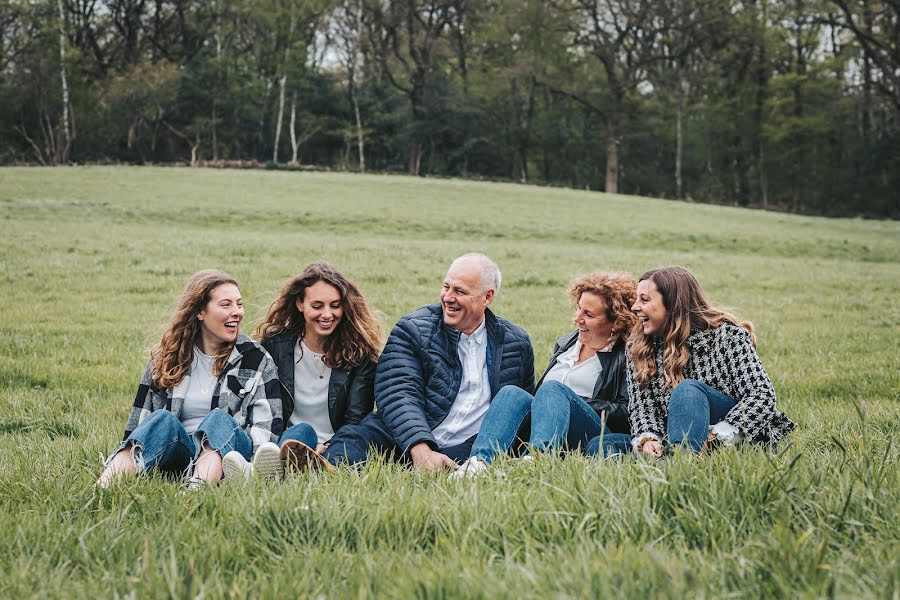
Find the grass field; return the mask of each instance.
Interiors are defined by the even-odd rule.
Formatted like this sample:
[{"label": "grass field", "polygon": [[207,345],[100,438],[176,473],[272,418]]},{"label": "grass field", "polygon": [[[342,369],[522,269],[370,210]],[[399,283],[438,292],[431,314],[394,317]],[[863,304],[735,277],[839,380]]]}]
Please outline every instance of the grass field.
[{"label": "grass field", "polygon": [[[0,596],[401,598],[792,597],[900,597],[900,223],[816,218],[548,188],[398,177],[278,172],[96,167],[0,169],[0,544]],[[710,297],[756,323],[762,360],[775,384],[780,405],[799,426],[776,457],[751,449],[653,463],[633,458],[614,465],[573,456],[563,461],[505,462],[484,478],[462,484],[380,463],[330,476],[311,473],[278,484],[228,485],[180,496],[178,485],[161,479],[131,481],[104,492],[94,490],[99,452],[110,452],[120,437],[143,363],[188,275],[202,268],[219,267],[239,279],[247,308],[244,331],[251,332],[284,279],[314,259],[328,259],[354,280],[378,310],[387,331],[401,315],[435,299],[451,258],[473,249],[487,252],[503,269],[503,287],[493,309],[530,331],[540,372],[557,337],[571,328],[565,288],[571,277],[595,268],[642,271],[673,262],[692,268]]]}]

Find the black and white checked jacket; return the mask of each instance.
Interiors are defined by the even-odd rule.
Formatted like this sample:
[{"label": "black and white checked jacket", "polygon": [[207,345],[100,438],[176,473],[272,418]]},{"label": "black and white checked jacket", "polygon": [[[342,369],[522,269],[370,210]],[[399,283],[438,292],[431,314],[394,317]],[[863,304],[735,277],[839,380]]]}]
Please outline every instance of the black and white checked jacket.
[{"label": "black and white checked jacket", "polygon": [[[694,332],[687,339],[689,358],[683,373],[684,378],[698,380],[728,395],[737,402],[723,420],[740,430],[748,441],[767,443],[773,447],[796,427],[777,407],[774,388],[752,344],[750,334],[741,327],[727,323],[713,329]],[[657,373],[643,390],[635,380],[635,368],[630,359],[626,362],[631,430],[637,435],[652,434],[664,440],[667,430],[667,414],[671,390],[663,387],[662,360],[664,345],[661,339],[655,338]]]},{"label": "black and white checked jacket", "polygon": [[[283,430],[282,402],[277,369],[271,357],[259,344],[243,334],[239,334],[234,347],[223,370],[218,379],[213,395],[210,410],[220,408],[227,411],[251,438],[254,450],[264,442],[277,442]],[[158,410],[170,410],[180,421],[189,379],[189,374],[172,389],[159,389],[152,383],[149,362],[143,373],[125,429],[123,440],[151,413]]]}]

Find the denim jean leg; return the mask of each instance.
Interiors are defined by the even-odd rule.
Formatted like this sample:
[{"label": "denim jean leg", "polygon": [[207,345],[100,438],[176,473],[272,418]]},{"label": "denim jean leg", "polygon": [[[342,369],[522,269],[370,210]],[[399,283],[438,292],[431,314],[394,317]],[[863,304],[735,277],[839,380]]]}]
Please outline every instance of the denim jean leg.
[{"label": "denim jean leg", "polygon": [[168,410],[159,410],[152,413],[141,422],[121,445],[119,450],[130,447],[139,472],[149,472],[156,470],[171,472],[181,472],[187,469],[195,451],[195,445],[176,416]]},{"label": "denim jean leg", "polygon": [[245,459],[250,460],[253,447],[252,440],[240,427],[231,415],[222,409],[216,408],[209,413],[201,422],[193,436],[198,455],[204,443],[217,452],[223,457],[231,451],[238,451]]},{"label": "denim jean leg", "polygon": [[318,436],[313,427],[306,423],[298,423],[286,429],[279,440],[279,444],[283,445],[286,440],[296,440],[311,448],[315,449],[318,444]]},{"label": "denim jean leg", "polygon": [[376,413],[371,413],[358,424],[343,426],[332,439],[323,456],[326,460],[332,464],[362,465],[366,463],[369,450],[373,449],[377,451],[385,452],[390,460],[396,460],[401,456],[402,452],[395,442],[380,414]]},{"label": "denim jean leg", "polygon": [[492,400],[483,420],[478,434],[471,448],[470,456],[478,458],[490,464],[497,455],[508,452],[514,443],[516,435],[530,411],[533,398],[528,392],[516,386],[504,386]]},{"label": "denim jean leg", "polygon": [[532,429],[530,445],[536,449],[547,450],[564,448],[573,449],[584,446],[592,438],[598,435],[602,429],[602,422],[600,417],[583,399],[567,386],[555,381],[544,383],[536,394],[532,410]]},{"label": "denim jean leg", "polygon": [[460,444],[449,447],[440,448],[438,451],[445,455],[459,464],[461,464],[472,455],[472,449],[477,436],[472,436]]},{"label": "denim jean leg", "polygon": [[725,394],[697,380],[685,379],[673,388],[668,409],[668,433],[669,443],[674,446],[682,445],[695,452],[699,452],[705,442],[710,425],[725,415],[737,403]]},{"label": "denim jean leg", "polygon": [[585,454],[592,457],[600,455],[602,448],[602,457],[607,458],[612,456],[625,455],[633,451],[632,443],[632,438],[629,434],[613,433],[607,431],[603,435],[592,438],[587,444],[585,450]]}]

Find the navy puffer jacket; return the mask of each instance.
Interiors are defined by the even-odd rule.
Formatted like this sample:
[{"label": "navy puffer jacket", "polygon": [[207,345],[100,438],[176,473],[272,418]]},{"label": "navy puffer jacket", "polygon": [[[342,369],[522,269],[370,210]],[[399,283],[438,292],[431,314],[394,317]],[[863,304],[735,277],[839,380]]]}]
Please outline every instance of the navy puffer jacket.
[{"label": "navy puffer jacket", "polygon": [[[402,450],[406,452],[415,444],[426,441],[432,449],[439,449],[431,432],[446,418],[458,392],[462,379],[462,367],[458,355],[459,331],[444,324],[441,305],[433,304],[422,308],[402,318],[393,329],[378,363],[375,381],[375,397],[378,410]],[[487,311],[485,315],[487,335],[487,362],[492,398],[503,386],[514,385],[533,393],[534,383],[534,356],[529,336],[522,328]]]}]

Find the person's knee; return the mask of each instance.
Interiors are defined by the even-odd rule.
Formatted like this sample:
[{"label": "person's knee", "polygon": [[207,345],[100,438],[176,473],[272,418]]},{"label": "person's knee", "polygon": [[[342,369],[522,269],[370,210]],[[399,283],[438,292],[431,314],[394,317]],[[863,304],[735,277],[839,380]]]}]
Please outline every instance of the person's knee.
[{"label": "person's knee", "polygon": [[226,411],[220,408],[215,408],[207,414],[207,415],[203,420],[201,425],[210,426],[212,425],[230,427],[235,425],[236,423],[231,415]]},{"label": "person's knee", "polygon": [[708,402],[706,389],[703,383],[699,381],[691,379],[685,379],[675,386],[671,394],[670,403],[704,403]]},{"label": "person's knee", "polygon": [[509,385],[503,387],[497,394],[491,402],[492,404],[496,403],[503,406],[511,408],[527,410],[531,405],[533,398],[528,392],[516,386]]}]

